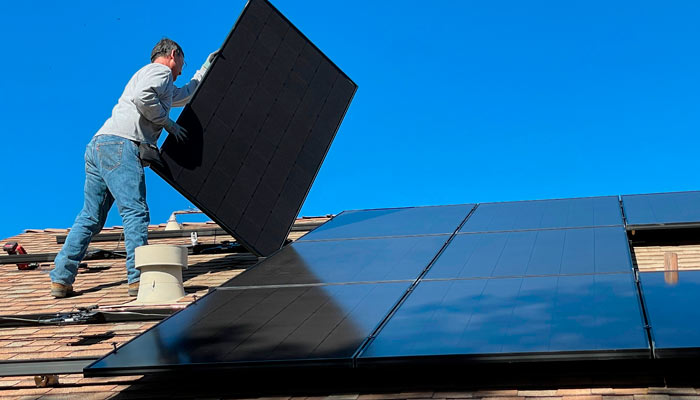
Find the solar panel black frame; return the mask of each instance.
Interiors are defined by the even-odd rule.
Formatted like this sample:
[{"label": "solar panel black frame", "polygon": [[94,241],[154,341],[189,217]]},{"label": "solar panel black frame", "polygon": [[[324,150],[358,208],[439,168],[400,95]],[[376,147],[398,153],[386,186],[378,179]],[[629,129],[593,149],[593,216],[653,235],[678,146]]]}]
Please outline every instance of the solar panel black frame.
[{"label": "solar panel black frame", "polygon": [[358,86],[345,74],[288,20],[266,0],[249,0],[195,94],[178,119],[178,123],[188,130],[188,142],[180,143],[168,136],[160,150],[165,167],[153,166],[154,171],[257,256],[267,256],[282,246],[319,170]]},{"label": "solar panel black frame", "polygon": [[[700,191],[687,191],[683,192],[657,193],[628,195],[622,195],[622,205],[624,210],[628,230],[683,228],[695,228],[700,227]],[[688,207],[688,203],[694,205],[694,207]]]}]

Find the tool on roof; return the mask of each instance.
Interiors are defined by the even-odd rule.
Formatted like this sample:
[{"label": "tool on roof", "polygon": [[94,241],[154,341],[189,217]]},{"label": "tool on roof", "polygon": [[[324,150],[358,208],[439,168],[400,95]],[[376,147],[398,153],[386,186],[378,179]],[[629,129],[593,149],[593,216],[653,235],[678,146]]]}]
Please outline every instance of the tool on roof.
[{"label": "tool on roof", "polygon": [[[33,269],[39,266],[39,262],[53,262],[57,254],[58,253],[43,253],[25,254],[11,254],[7,256],[0,256],[0,265],[5,264],[16,264],[29,263],[27,269]],[[88,248],[85,256],[82,260],[98,260],[111,259],[126,258],[126,251],[116,251],[97,248]]]},{"label": "tool on roof", "polygon": [[[23,255],[27,254],[26,250],[17,242],[8,242],[3,246],[3,250],[9,254],[7,255]],[[19,270],[27,270],[36,269],[39,265],[36,261],[31,263],[20,263],[16,264]]]},{"label": "tool on roof", "polygon": [[123,322],[154,321],[160,321],[182,308],[172,305],[166,308],[152,308],[135,307],[116,309],[108,307],[99,307],[97,304],[83,307],[77,307],[76,311],[40,314],[8,315],[0,315],[0,328],[10,328],[32,326],[61,325],[88,324],[101,324]]}]

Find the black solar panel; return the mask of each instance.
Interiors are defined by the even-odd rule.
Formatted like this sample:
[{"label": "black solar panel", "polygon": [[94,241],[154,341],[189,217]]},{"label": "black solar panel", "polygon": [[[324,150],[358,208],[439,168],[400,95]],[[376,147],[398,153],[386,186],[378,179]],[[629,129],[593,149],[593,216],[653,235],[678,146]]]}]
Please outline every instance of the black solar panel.
[{"label": "black solar panel", "polygon": [[639,274],[651,330],[655,355],[660,358],[675,357],[695,357],[700,356],[700,302],[700,271],[681,271],[679,272],[647,272]]},{"label": "black solar panel", "polygon": [[298,240],[300,241],[393,236],[441,234],[452,234],[465,219],[474,206],[473,204],[458,205],[384,209],[349,211],[345,211]]},{"label": "black solar panel", "polygon": [[428,265],[448,239],[450,235],[428,236],[312,242],[297,242],[287,246],[273,257],[267,259],[224,284],[231,287],[321,283],[374,282],[374,281],[415,280]]},{"label": "black solar panel", "polygon": [[655,194],[623,195],[622,198],[625,215],[628,228],[638,229],[647,226],[674,225],[700,225],[700,191],[692,192],[660,193]]},{"label": "black solar panel", "polygon": [[529,201],[494,203],[480,203],[460,232],[480,232],[537,229],[606,226],[624,225],[623,224],[618,198],[614,196],[602,197]]},{"label": "black solar panel", "polygon": [[360,366],[377,362],[387,363],[390,358],[406,362],[406,357],[434,357],[447,356],[468,359],[498,359],[502,361],[525,359],[540,360],[556,359],[567,353],[567,360],[587,358],[649,358],[650,352],[632,274],[617,274],[436,281],[422,281],[383,328],[358,359]]},{"label": "black solar panel", "polygon": [[525,276],[560,274],[590,274],[594,273],[631,272],[632,268],[626,234],[623,227],[589,228],[552,230],[517,231],[471,234],[459,234],[454,238],[427,274],[425,279]]},{"label": "black solar panel", "polygon": [[161,150],[166,167],[155,171],[245,246],[258,255],[268,255],[281,247],[311,186],[355,92],[357,86],[266,0],[250,0],[221,49],[221,54],[214,62],[191,102],[185,108],[177,122],[189,131],[187,143],[179,143],[168,136]]},{"label": "black solar panel", "polygon": [[95,373],[100,375],[191,370],[202,371],[208,368],[243,368],[262,364],[267,366],[342,365],[351,367],[353,355],[408,287],[409,283],[370,284],[222,290],[218,290],[158,325],[121,348],[89,366],[85,371],[87,377]]}]

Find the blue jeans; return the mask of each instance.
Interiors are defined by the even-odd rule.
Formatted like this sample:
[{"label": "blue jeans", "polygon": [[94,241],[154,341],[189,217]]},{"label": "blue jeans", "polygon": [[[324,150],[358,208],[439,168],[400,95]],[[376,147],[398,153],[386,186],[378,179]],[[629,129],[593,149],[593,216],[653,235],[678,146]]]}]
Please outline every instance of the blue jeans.
[{"label": "blue jeans", "polygon": [[84,206],[74,223],[61,250],[55,258],[55,266],[50,275],[52,281],[67,285],[72,285],[77,274],[78,266],[84,257],[93,235],[99,233],[103,227],[112,204],[116,201],[119,212],[123,220],[125,245],[127,255],[126,264],[128,283],[139,282],[140,271],[135,268],[134,251],[136,247],[147,244],[148,226],[150,220],[146,199],[146,191],[144,171],[139,158],[138,145],[127,139],[110,135],[100,135],[94,137],[87,146],[85,156],[85,167],[86,177],[84,191]]}]

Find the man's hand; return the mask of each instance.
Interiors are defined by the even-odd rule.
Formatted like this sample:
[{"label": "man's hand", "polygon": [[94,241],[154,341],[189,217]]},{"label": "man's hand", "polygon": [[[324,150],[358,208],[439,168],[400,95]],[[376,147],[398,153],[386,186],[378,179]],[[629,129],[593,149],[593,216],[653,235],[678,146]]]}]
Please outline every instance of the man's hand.
[{"label": "man's hand", "polygon": [[211,64],[219,53],[220,49],[219,49],[214,52],[210,53],[210,54],[207,58],[207,59],[203,65],[204,70],[209,68]]},{"label": "man's hand", "polygon": [[170,118],[164,127],[164,128],[169,134],[175,137],[178,142],[184,142],[187,138],[187,131]]}]

